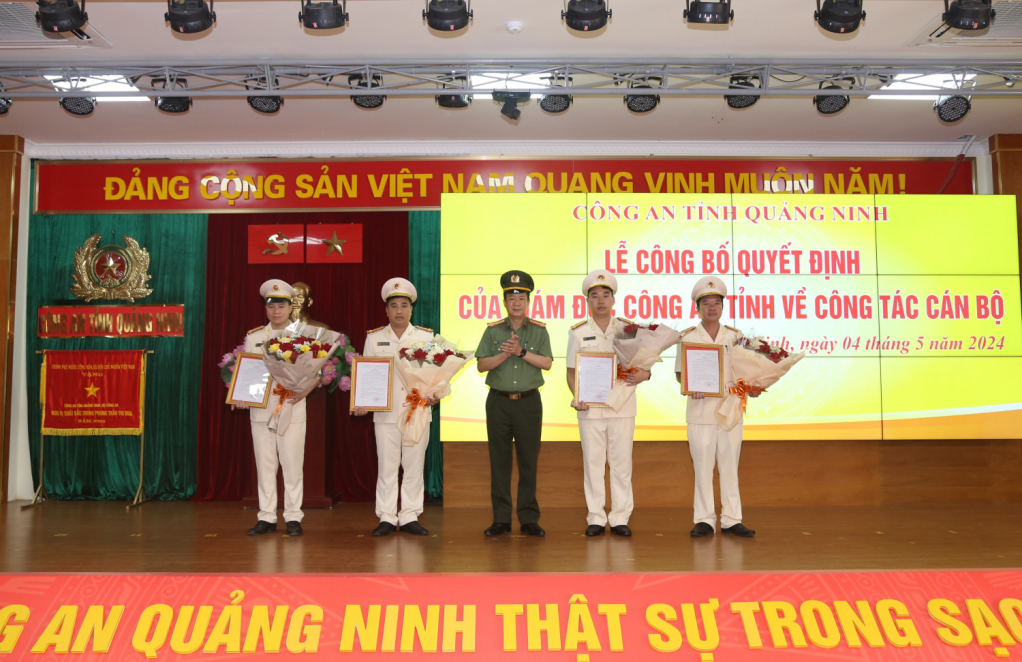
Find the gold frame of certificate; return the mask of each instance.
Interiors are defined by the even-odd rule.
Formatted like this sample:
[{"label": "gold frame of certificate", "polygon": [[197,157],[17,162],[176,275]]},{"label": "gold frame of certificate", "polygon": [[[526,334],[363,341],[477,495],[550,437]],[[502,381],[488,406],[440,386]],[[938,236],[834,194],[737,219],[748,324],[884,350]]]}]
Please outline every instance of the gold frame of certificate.
[{"label": "gold frame of certificate", "polygon": [[[578,351],[576,355],[574,391],[576,395],[576,402],[584,402],[591,407],[597,407],[608,408],[611,406],[606,404],[605,400],[610,394],[610,389],[612,389],[617,375],[617,355],[613,352],[592,352]],[[611,374],[610,387],[604,397],[604,401],[595,401],[579,398],[581,374],[580,366],[582,357],[604,359],[611,358]]]},{"label": "gold frame of certificate", "polygon": [[[723,346],[714,344],[696,343],[689,343],[681,342],[682,360],[682,395],[691,395],[697,392],[703,393],[706,397],[724,397],[725,386],[723,376]],[[703,390],[694,390],[689,388],[688,379],[688,352],[689,350],[716,353],[719,373],[719,382],[720,390],[715,392],[710,392]]]},{"label": "gold frame of certificate", "polygon": [[389,364],[388,375],[387,398],[387,405],[384,407],[364,407],[365,411],[376,412],[388,412],[393,410],[393,383],[395,367],[393,357],[377,357],[357,356],[353,358],[351,368],[351,390],[349,411],[354,411],[356,408],[356,400],[358,367],[360,364],[375,363],[385,363]]},{"label": "gold frame of certificate", "polygon": [[250,361],[258,361],[259,365],[265,367],[262,353],[241,352],[237,356],[230,384],[229,385],[226,404],[237,405],[244,403],[250,408],[258,408],[263,409],[267,407],[271,392],[272,376],[268,375],[262,403],[252,401],[240,400],[234,397],[239,374],[242,372],[241,368],[243,362]]}]

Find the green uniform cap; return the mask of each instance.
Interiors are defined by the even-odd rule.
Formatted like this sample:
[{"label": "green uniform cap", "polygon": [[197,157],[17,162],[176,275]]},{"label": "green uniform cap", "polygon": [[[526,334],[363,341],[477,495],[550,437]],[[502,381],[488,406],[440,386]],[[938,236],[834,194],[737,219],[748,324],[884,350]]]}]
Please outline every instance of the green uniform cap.
[{"label": "green uniform cap", "polygon": [[516,270],[512,270],[505,273],[501,276],[500,283],[504,293],[522,293],[531,294],[534,288],[534,282],[532,277],[524,271]]}]

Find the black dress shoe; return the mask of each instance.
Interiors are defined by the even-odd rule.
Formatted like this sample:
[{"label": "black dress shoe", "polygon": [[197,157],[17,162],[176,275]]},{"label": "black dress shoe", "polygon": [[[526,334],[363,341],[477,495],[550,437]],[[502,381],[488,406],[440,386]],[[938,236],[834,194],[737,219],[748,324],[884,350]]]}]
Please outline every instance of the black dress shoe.
[{"label": "black dress shoe", "polygon": [[423,527],[416,521],[412,521],[399,527],[402,532],[420,536],[425,536],[429,535],[429,531]]},{"label": "black dress shoe", "polygon": [[484,535],[488,537],[495,537],[511,531],[511,527],[510,523],[494,522],[491,526],[484,531]]},{"label": "black dress shoe", "polygon": [[734,535],[740,537],[753,538],[756,534],[755,530],[751,530],[747,528],[741,523],[738,523],[732,526],[720,529],[724,533]]},{"label": "black dress shoe", "polygon": [[585,536],[589,537],[593,537],[601,535],[605,532],[605,526],[592,524],[588,526],[585,531]]},{"label": "black dress shoe", "polygon": [[690,533],[691,537],[702,537],[714,534],[714,528],[710,525],[704,522],[698,522]]},{"label": "black dress shoe", "polygon": [[377,527],[373,530],[372,537],[383,537],[391,534],[397,530],[397,527],[392,523],[381,521]]},{"label": "black dress shoe", "polygon": [[259,520],[256,525],[249,529],[247,533],[251,536],[256,536],[265,534],[271,532],[276,531],[277,527],[276,522],[273,523]]},{"label": "black dress shoe", "polygon": [[536,523],[521,524],[521,531],[532,537],[545,537],[545,531]]},{"label": "black dress shoe", "polygon": [[610,528],[612,534],[624,537],[631,537],[632,533],[630,528],[626,525],[618,525]]},{"label": "black dress shoe", "polygon": [[303,536],[303,531],[300,522],[294,521],[286,522],[286,529],[288,537],[292,537]]}]

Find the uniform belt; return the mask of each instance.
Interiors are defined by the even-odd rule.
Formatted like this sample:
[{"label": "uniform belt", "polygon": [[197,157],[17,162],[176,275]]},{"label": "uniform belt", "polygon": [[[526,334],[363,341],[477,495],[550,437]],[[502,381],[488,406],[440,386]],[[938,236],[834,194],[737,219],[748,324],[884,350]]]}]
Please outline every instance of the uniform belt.
[{"label": "uniform belt", "polygon": [[494,388],[490,388],[490,393],[513,400],[517,400],[533,396],[539,392],[538,388],[522,392],[514,393],[501,391]]}]

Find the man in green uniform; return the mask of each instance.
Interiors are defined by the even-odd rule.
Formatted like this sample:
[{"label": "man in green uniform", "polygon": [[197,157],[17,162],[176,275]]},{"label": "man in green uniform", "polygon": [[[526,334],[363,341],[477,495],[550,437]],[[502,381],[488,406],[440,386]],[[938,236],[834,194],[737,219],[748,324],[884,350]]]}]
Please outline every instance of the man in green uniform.
[{"label": "man in green uniform", "polygon": [[511,496],[512,442],[517,460],[519,477],[517,497],[517,513],[522,531],[531,536],[543,537],[546,533],[538,524],[540,514],[536,496],[536,472],[541,440],[542,406],[538,388],[544,384],[542,371],[550,369],[553,361],[549,336],[544,323],[527,318],[529,299],[534,287],[533,278],[525,272],[514,270],[500,276],[507,317],[489,325],[483,335],[475,355],[479,372],[488,374],[485,381],[490,388],[486,403],[488,444],[491,468],[491,498],[495,522],[483,533],[491,538],[511,531]]}]

